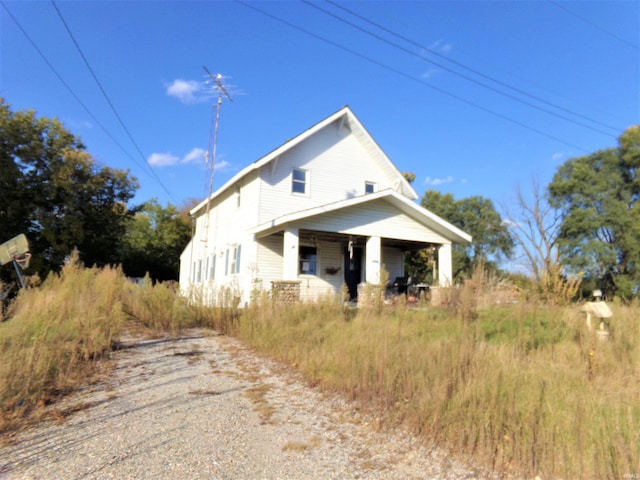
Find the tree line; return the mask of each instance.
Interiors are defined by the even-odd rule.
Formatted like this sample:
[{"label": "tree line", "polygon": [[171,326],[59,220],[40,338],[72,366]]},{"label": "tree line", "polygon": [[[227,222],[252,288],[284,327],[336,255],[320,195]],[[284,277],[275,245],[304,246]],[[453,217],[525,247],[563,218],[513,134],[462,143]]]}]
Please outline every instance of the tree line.
[{"label": "tree line", "polygon": [[[534,181],[528,194],[516,187],[516,202],[502,207],[501,215],[491,200],[479,196],[455,200],[452,195],[430,190],[421,198],[421,205],[473,236],[473,243],[468,246],[453,246],[454,280],[459,281],[468,276],[478,264],[497,272],[505,260],[516,261],[524,266],[527,275],[537,287],[553,288],[564,282],[580,280],[583,296],[590,295],[593,290],[600,289],[606,297],[616,296],[628,300],[639,295],[640,285],[640,125],[633,125],[619,136],[617,146],[596,151],[591,154],[569,159],[559,167],[548,186],[542,187]],[[417,276],[428,276],[433,251],[423,250],[408,255],[407,266]]]},{"label": "tree line", "polygon": [[[133,207],[129,205],[139,186],[136,178],[127,170],[114,169],[100,164],[89,154],[79,138],[67,130],[59,120],[36,116],[34,111],[15,111],[0,97],[0,244],[23,232],[29,240],[32,257],[27,273],[36,273],[43,278],[51,271],[59,271],[71,252],[77,248],[81,260],[88,266],[121,265],[127,275],[135,277],[143,276],[148,272],[153,279],[168,280],[177,279],[180,254],[191,236],[191,225],[187,213],[170,204],[163,208],[155,199]],[[1,268],[0,281],[8,285],[13,281],[13,269]]]},{"label": "tree line", "polygon": [[[120,264],[127,275],[139,277],[148,272],[155,280],[176,280],[178,275],[179,255],[190,239],[191,227],[187,204],[180,208],[170,204],[163,207],[155,200],[130,206],[139,184],[130,172],[101,165],[87,152],[80,139],[67,130],[57,119],[38,118],[33,111],[13,111],[4,99],[0,100],[0,243],[22,233],[28,235],[33,255],[30,270],[42,276],[59,270],[72,250],[76,248],[85,264],[99,266]],[[566,281],[571,277],[580,278],[585,292],[599,287],[606,295],[629,299],[638,295],[640,282],[640,125],[623,131],[616,146],[568,160],[558,168],[550,183],[545,188],[534,183],[530,192],[516,191],[516,201],[498,210],[491,200],[480,196],[456,199],[451,194],[427,190],[419,204],[473,236],[472,245],[453,247],[454,281],[462,281],[478,265],[500,274],[506,261],[522,263],[535,285]],[[406,271],[420,281],[432,281],[435,252],[430,248],[406,254]],[[0,271],[0,282],[11,282],[12,270],[4,268]],[[407,172],[404,176],[411,182],[416,176]]]}]

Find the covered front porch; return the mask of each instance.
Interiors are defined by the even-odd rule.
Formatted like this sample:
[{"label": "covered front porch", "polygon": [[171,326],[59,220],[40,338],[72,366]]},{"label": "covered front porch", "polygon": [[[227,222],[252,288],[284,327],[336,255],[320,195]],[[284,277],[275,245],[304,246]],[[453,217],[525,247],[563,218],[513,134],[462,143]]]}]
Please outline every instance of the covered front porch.
[{"label": "covered front porch", "polygon": [[302,299],[312,299],[324,294],[338,294],[346,284],[350,298],[356,298],[359,284],[381,285],[387,273],[389,280],[405,276],[404,253],[432,247],[436,253],[437,286],[449,286],[452,282],[452,243],[465,243],[471,240],[469,236],[452,225],[392,190],[386,190],[288,214],[260,225],[250,231],[258,244],[256,263],[262,281],[299,282]]},{"label": "covered front porch", "polygon": [[445,286],[451,284],[451,244],[438,244],[371,235],[358,235],[299,228],[295,226],[288,226],[283,230],[258,239],[261,263],[265,268],[264,275],[273,270],[271,282],[276,282],[279,289],[286,285],[298,285],[301,299],[315,299],[326,294],[338,294],[346,286],[348,297],[353,300],[357,299],[359,285],[364,284],[390,286],[396,278],[406,276],[404,264],[404,254],[408,251],[415,251],[425,248],[434,248],[437,252],[438,285]]}]

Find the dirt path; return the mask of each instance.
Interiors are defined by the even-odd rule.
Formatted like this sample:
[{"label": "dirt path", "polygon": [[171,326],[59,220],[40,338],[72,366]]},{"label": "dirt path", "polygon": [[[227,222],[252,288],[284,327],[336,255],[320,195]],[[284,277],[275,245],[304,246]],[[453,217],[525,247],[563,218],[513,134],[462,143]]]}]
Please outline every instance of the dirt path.
[{"label": "dirt path", "polygon": [[436,449],[426,451],[409,435],[375,432],[375,420],[369,420],[342,399],[325,397],[278,364],[258,357],[233,340],[199,329],[177,340],[146,340],[131,338],[126,341],[123,349],[115,353],[116,370],[113,375],[69,398],[52,410],[65,420],[47,422],[17,435],[14,444],[0,448],[0,479],[346,479],[479,478],[483,476]]}]

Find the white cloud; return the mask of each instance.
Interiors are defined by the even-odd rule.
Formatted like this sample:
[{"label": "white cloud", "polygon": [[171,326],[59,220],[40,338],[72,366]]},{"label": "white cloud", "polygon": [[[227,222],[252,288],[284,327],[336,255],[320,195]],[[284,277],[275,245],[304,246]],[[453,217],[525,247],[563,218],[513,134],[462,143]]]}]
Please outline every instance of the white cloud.
[{"label": "white cloud", "polygon": [[190,80],[177,79],[167,86],[166,93],[179,99],[182,103],[189,104],[197,103],[206,100],[206,96],[201,95],[204,89],[204,84],[201,82]]},{"label": "white cloud", "polygon": [[162,167],[175,165],[181,160],[177,157],[169,153],[154,153],[149,156],[148,161],[149,165],[158,167]]},{"label": "white cloud", "polygon": [[425,184],[432,186],[436,186],[441,185],[446,183],[450,183],[454,181],[454,177],[453,176],[449,176],[445,178],[436,178],[426,177],[425,182]]},{"label": "white cloud", "polygon": [[442,53],[446,53],[450,52],[453,48],[453,45],[450,43],[440,39],[431,43],[428,47],[430,50],[434,50],[439,52]]},{"label": "white cloud", "polygon": [[[156,167],[166,167],[189,164],[205,164],[205,150],[201,148],[195,147],[182,157],[177,156],[170,153],[154,153],[149,156],[147,160],[150,165]],[[230,167],[229,162],[219,162],[216,166],[216,170],[228,169]]]},{"label": "white cloud", "polygon": [[421,74],[421,78],[425,80],[428,80],[441,73],[443,71],[437,68],[430,68]]},{"label": "white cloud", "polygon": [[565,152],[557,152],[553,154],[552,155],[551,159],[555,161],[563,159],[566,155]]},{"label": "white cloud", "polygon": [[221,172],[230,171],[231,169],[231,165],[228,161],[224,160],[217,162],[214,167],[215,171]]},{"label": "white cloud", "polygon": [[194,148],[182,158],[181,163],[185,164],[190,163],[204,163],[205,155],[206,151],[203,149],[195,147],[197,148]]}]

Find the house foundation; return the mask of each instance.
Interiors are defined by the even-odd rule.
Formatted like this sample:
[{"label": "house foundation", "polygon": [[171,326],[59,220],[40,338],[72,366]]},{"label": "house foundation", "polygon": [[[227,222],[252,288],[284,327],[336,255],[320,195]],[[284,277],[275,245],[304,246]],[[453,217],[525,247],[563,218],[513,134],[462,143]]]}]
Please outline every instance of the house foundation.
[{"label": "house foundation", "polygon": [[301,280],[281,280],[279,281],[272,281],[272,297],[275,302],[284,303],[295,303],[300,301],[300,290]]}]

